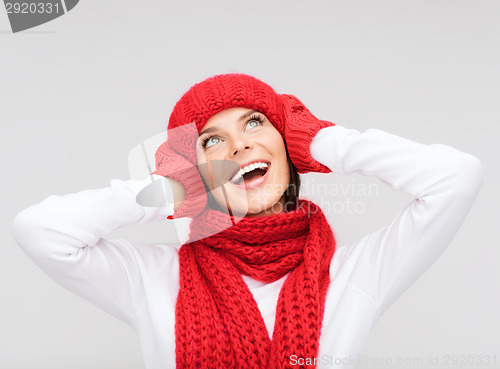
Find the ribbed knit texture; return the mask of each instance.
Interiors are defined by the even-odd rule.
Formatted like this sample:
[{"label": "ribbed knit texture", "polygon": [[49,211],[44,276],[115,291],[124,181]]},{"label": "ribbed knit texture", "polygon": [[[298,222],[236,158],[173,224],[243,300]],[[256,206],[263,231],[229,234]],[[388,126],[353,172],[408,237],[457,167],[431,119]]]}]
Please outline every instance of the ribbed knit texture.
[{"label": "ribbed knit texture", "polygon": [[[212,209],[207,209],[191,223],[190,239],[199,239],[193,242],[184,244],[179,251],[180,273],[180,287],[176,307],[176,360],[178,368],[298,368],[302,366],[290,365],[290,357],[294,355],[305,358],[317,358],[319,338],[324,310],[325,297],[330,282],[329,268],[335,245],[333,233],[321,209],[312,202],[301,199],[296,210],[262,218],[237,218],[236,222],[227,215]],[[272,341],[269,337],[257,304],[243,279],[242,274],[267,283],[289,274],[280,292]],[[215,230],[226,229],[219,233],[201,240],[199,232],[210,232]],[[231,222],[236,223],[227,229]]]},{"label": "ribbed knit texture", "polygon": [[330,173],[330,169],[313,159],[310,151],[311,143],[318,131],[325,127],[334,126],[331,122],[317,119],[298,98],[292,95],[283,94],[279,95],[284,107],[283,112],[286,123],[285,128],[285,135],[287,144],[287,148],[290,156],[299,173],[313,172]]},{"label": "ribbed knit texture", "polygon": [[[170,116],[168,130],[190,123],[194,123],[200,133],[209,118],[224,110],[235,107],[254,109],[264,114],[279,132],[284,136],[284,124],[281,101],[278,96],[270,86],[255,78],[244,74],[225,74],[211,77],[191,87],[176,104]],[[191,156],[192,162],[196,164],[196,156]]]},{"label": "ribbed knit texture", "polygon": [[173,130],[171,130],[166,141],[158,148],[155,154],[156,170],[151,173],[175,179],[182,184],[185,190],[185,199],[177,210],[173,213],[172,218],[189,217],[194,217],[207,206],[207,195],[205,186],[197,167],[189,161],[183,155],[178,153],[184,148],[190,146],[185,144],[187,140],[193,140],[193,137],[198,137],[195,125],[186,125]]}]

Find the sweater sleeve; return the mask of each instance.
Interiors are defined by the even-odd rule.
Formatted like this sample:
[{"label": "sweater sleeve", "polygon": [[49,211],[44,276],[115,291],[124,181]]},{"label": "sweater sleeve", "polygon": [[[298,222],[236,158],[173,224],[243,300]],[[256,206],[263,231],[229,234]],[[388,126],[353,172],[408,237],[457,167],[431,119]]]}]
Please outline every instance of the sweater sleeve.
[{"label": "sweater sleeve", "polygon": [[42,270],[67,289],[92,302],[99,307],[129,324],[133,324],[135,313],[142,298],[145,264],[150,268],[162,262],[168,262],[165,257],[160,258],[159,252],[166,252],[161,248],[144,245],[133,245],[124,240],[116,240],[110,241],[105,239],[113,230],[130,225],[162,220],[173,213],[173,203],[160,207],[147,207],[137,204],[136,195],[152,181],[148,178],[143,180],[111,180],[109,187],[87,190],[62,196],[52,195],[41,202],[25,209],[16,215],[13,225],[14,236],[17,243]]},{"label": "sweater sleeve", "polygon": [[422,144],[376,129],[369,129],[363,132],[338,126],[323,128],[315,137],[311,146],[311,152],[314,158],[331,169],[335,173],[351,174],[356,173],[368,176],[375,176],[393,189],[402,191],[414,198],[395,217],[390,224],[364,237],[349,247],[349,254],[354,260],[350,283],[372,299],[379,316],[422,274],[434,263],[454,237],[474,202],[481,186],[484,174],[481,162],[474,156],[442,144]]}]

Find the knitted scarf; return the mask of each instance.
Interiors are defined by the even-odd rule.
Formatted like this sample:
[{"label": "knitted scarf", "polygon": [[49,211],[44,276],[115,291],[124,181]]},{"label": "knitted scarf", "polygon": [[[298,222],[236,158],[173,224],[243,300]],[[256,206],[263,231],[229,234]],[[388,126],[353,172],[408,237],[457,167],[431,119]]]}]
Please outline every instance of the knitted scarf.
[{"label": "knitted scarf", "polygon": [[[192,221],[190,237],[198,240],[183,245],[179,251],[180,267],[180,288],[176,305],[176,368],[292,368],[290,357],[305,358],[317,358],[318,346],[326,293],[330,282],[329,267],[335,248],[335,241],[331,228],[320,208],[309,200],[300,199],[296,210],[267,217],[253,218],[242,218],[236,223],[225,214],[209,208]],[[267,283],[280,279],[288,274],[278,298],[273,336],[271,341],[256,302],[243,279],[242,274]],[[225,230],[201,240],[198,232],[206,232],[207,226]]]}]

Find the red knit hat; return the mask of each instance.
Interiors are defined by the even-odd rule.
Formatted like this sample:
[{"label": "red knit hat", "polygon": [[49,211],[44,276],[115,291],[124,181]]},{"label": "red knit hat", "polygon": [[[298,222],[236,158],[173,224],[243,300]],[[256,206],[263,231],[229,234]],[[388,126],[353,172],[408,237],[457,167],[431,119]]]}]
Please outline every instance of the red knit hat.
[{"label": "red knit hat", "polygon": [[[310,143],[319,129],[335,124],[320,120],[313,116],[299,99],[292,95],[278,94],[269,85],[254,77],[244,74],[233,73],[214,76],[196,84],[187,91],[176,104],[170,116],[168,130],[190,123],[194,123],[199,134],[210,117],[224,110],[235,107],[254,109],[265,115],[284,139],[291,158],[299,173],[306,173],[312,171],[326,173],[331,172],[328,168],[316,162],[311,156],[309,150]],[[194,148],[197,137],[192,137],[188,141],[184,136],[183,143],[189,143],[190,148],[185,146],[176,148],[178,152],[191,162],[196,165],[196,156]]]},{"label": "red knit hat", "polygon": [[252,108],[261,112],[267,116],[281,134],[285,133],[282,120],[281,103],[279,97],[270,86],[254,77],[243,74],[224,74],[214,76],[192,86],[182,97],[175,106],[169,120],[169,124],[168,128],[174,128],[189,122],[195,122],[199,130],[201,130],[209,118],[218,113],[226,109],[234,107],[239,107]]},{"label": "red knit hat", "polygon": [[[214,76],[192,86],[181,98],[176,104],[170,116],[168,130],[190,123],[195,123],[199,134],[209,118],[226,109],[240,107],[254,109],[264,114],[278,131],[284,137],[284,124],[282,103],[280,98],[270,86],[254,77],[243,74],[225,74]],[[188,147],[177,147],[178,151],[188,160],[196,164],[195,151],[187,151]],[[197,137],[192,137],[193,141],[191,147],[194,148],[194,144]]]}]

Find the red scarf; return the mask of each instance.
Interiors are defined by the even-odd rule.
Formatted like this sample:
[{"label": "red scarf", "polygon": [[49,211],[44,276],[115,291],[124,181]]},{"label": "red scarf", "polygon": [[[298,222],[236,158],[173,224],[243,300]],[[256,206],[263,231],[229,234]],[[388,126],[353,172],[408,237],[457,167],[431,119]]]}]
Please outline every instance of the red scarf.
[{"label": "red scarf", "polygon": [[[179,251],[180,267],[180,287],[176,307],[176,358],[177,368],[298,368],[302,366],[291,365],[291,358],[317,358],[326,292],[330,283],[329,268],[335,248],[335,240],[331,229],[321,209],[309,201],[300,198],[297,209],[290,212],[259,218],[243,218],[227,229],[231,220],[226,214],[211,209],[205,211],[192,221],[190,238],[199,240],[183,245]],[[276,310],[276,317],[272,340],[270,339],[256,302],[241,275],[245,275],[269,283],[283,277],[289,274],[280,292]],[[198,232],[206,232],[207,225],[226,230],[201,240]]]}]

